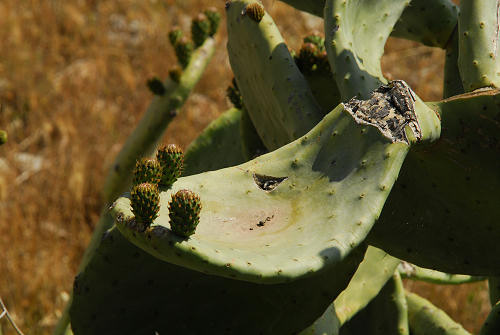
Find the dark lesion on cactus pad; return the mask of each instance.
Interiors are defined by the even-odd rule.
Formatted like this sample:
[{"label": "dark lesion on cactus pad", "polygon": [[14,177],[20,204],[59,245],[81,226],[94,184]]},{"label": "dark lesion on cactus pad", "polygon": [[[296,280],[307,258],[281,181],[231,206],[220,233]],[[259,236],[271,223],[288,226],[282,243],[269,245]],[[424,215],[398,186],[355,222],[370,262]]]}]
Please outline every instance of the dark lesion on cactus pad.
[{"label": "dark lesion on cactus pad", "polygon": [[289,177],[276,177],[264,175],[262,175],[254,173],[253,178],[257,186],[261,189],[265,191],[272,191],[282,182],[288,178]]},{"label": "dark lesion on cactus pad", "polygon": [[371,125],[376,127],[380,130],[382,134],[393,142],[400,142],[410,144],[405,132],[405,127],[408,125],[411,129],[416,139],[419,140],[423,137],[421,131],[415,112],[415,103],[416,99],[414,94],[410,87],[402,80],[391,81],[388,85],[384,85],[375,90],[367,100],[360,100],[356,97],[352,98],[349,102],[344,103],[344,109],[349,112],[358,123]]}]

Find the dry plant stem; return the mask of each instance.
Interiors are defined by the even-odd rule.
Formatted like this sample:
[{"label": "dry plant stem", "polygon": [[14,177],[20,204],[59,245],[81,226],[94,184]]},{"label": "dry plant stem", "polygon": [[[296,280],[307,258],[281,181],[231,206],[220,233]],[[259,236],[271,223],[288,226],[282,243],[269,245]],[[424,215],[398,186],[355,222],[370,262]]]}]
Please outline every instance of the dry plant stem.
[{"label": "dry plant stem", "polygon": [[21,335],[25,335],[23,333],[17,326],[11,317],[2,299],[0,297],[0,306],[2,309],[2,313],[0,313],[0,321],[3,317],[7,317],[6,318],[15,330],[17,334]]},{"label": "dry plant stem", "polygon": [[[178,84],[168,80],[165,85],[167,90],[165,95],[154,98],[137,127],[129,137],[117,157],[106,179],[103,190],[103,198],[105,205],[93,234],[89,245],[84,253],[78,273],[87,265],[99,243],[105,230],[109,229],[113,223],[113,219],[109,216],[107,206],[127,188],[131,180],[131,174],[137,159],[152,153],[167,127],[176,114],[176,109],[182,105],[195,85],[199,80],[215,51],[215,39],[207,38],[203,45],[198,48],[192,55],[190,63],[184,71]],[[65,335],[69,322],[69,311],[72,301],[72,294],[54,330],[53,335]],[[172,105],[173,101],[178,104]]]}]

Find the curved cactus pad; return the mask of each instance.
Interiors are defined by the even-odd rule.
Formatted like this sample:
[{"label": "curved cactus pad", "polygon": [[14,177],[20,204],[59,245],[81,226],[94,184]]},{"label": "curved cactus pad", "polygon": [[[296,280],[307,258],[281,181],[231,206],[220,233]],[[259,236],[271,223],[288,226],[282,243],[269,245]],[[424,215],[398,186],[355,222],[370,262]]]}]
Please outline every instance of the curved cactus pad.
[{"label": "curved cactus pad", "polygon": [[247,7],[256,2],[251,0],[236,0],[228,3],[227,10],[228,41],[227,48],[232,69],[246,108],[263,142],[269,150],[274,150],[294,140],[303,135],[319,122],[324,114],[316,101],[306,80],[297,67],[277,27],[269,14],[264,15],[259,23],[252,20],[246,12]]},{"label": "curved cactus pad", "polygon": [[[274,283],[290,281],[336,266],[357,246],[361,243],[377,218],[396,178],[409,146],[386,137],[374,126],[358,124],[343,105],[339,106],[305,136],[280,149],[239,166],[182,178],[168,191],[161,193],[161,207],[159,216],[151,230],[141,233],[137,231],[128,198],[119,198],[112,209],[117,220],[118,229],[132,242],[160,259],[206,273],[261,283]],[[170,232],[167,205],[172,193],[180,189],[188,189],[200,195],[203,208],[196,233],[188,239],[182,239]]]},{"label": "curved cactus pad", "polygon": [[337,268],[323,274],[285,284],[265,285],[207,275],[159,260],[128,242],[116,228],[112,228],[104,236],[94,256],[82,272],[74,280],[74,302],[71,308],[71,322],[74,335],[117,334],[143,335],[162,334],[230,334],[253,335],[257,334],[284,335],[295,334],[308,326],[319,317],[335,297],[346,285],[359,262],[365,248],[361,247],[351,253],[342,268]]},{"label": "curved cactus pad", "polygon": [[405,0],[380,0],[376,1],[370,0],[353,1],[349,0],[326,0],[324,12],[326,41],[325,45],[331,67],[343,100],[348,99],[356,95],[361,97],[366,98],[372,90],[386,81],[382,73],[380,62],[386,41],[409,1]]},{"label": "curved cactus pad", "polygon": [[433,145],[421,150],[412,150],[406,159],[397,182],[385,206],[383,213],[368,237],[369,243],[383,249],[396,257],[406,260],[416,265],[449,273],[476,275],[500,275],[500,268],[498,264],[500,229],[498,218],[500,214],[500,199],[498,191],[500,187],[500,139],[499,135],[500,99],[500,90],[480,90],[448,99],[429,105],[441,116],[442,128],[441,138]]}]

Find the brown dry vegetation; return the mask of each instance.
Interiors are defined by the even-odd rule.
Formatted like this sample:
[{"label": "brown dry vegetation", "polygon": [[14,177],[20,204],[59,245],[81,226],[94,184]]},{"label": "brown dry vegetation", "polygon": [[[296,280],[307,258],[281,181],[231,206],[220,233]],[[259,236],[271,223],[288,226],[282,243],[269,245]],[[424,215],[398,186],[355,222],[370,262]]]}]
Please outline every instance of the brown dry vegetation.
[{"label": "brown dry vegetation", "polygon": [[[9,131],[9,142],[0,149],[0,294],[20,327],[28,334],[49,334],[68,297],[80,258],[88,242],[101,208],[100,190],[107,168],[151,100],[151,95],[145,87],[146,80],[154,75],[164,77],[176,60],[165,36],[172,25],[177,24],[188,30],[190,16],[211,5],[223,9],[224,1],[180,0],[155,1],[131,0],[55,0],[49,1],[1,0],[0,8],[0,101],[3,108],[0,114],[0,128]],[[175,142],[184,147],[213,119],[228,107],[224,92],[232,76],[225,51],[226,33],[223,25],[218,37],[218,50],[211,64],[181,113],[169,127],[163,142]],[[427,48],[407,41],[389,40],[382,66],[388,77],[405,79],[424,100],[440,99],[444,51]],[[409,288],[429,298],[472,331],[477,332],[489,309],[485,283],[448,288],[416,283],[406,283]],[[303,34],[314,29],[321,29],[321,22],[270,0],[265,4],[280,26],[289,45],[297,49]],[[0,326],[8,335],[10,329],[3,319]]]}]

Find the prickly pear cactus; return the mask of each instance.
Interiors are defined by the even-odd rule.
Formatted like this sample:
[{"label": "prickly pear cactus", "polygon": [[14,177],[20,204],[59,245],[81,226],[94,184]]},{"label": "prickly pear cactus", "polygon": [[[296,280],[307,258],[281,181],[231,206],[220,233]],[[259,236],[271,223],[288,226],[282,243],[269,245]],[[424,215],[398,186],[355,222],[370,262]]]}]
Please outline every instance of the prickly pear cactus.
[{"label": "prickly pear cactus", "polygon": [[[114,203],[104,216],[91,250],[75,280],[71,320],[74,334],[138,334],[165,333],[346,335],[351,334],[468,334],[463,328],[429,302],[403,289],[401,278],[451,284],[490,279],[492,304],[498,301],[500,227],[495,219],[499,215],[500,161],[498,67],[498,1],[461,1],[460,9],[449,0],[285,0],[289,5],[325,18],[325,37],[317,32],[305,37],[298,52],[291,53],[272,18],[259,0],[226,1],[227,47],[234,78],[227,92],[234,107],[221,115],[188,147],[184,160],[178,147],[161,148],[157,155],[163,172],[159,189],[151,183],[152,167],[137,168],[135,185],[130,193],[117,197],[130,183],[131,162],[150,154],[153,140],[143,133],[157,120],[150,115],[122,151],[105,190]],[[379,65],[387,38],[391,35],[446,49],[444,101],[424,103],[403,80],[387,81]],[[157,105],[167,108],[161,122],[170,121],[200,75],[196,63],[207,64],[202,54],[213,51],[212,37],[221,17],[211,8],[193,19],[191,42],[178,28],[168,34],[182,68],[172,68],[168,81],[150,83]],[[495,334],[499,322],[497,302],[480,334]]]}]

